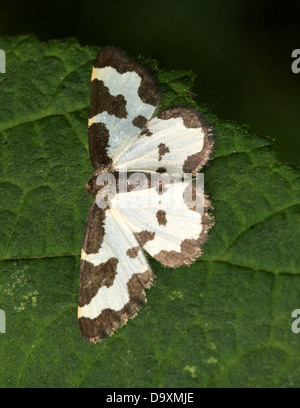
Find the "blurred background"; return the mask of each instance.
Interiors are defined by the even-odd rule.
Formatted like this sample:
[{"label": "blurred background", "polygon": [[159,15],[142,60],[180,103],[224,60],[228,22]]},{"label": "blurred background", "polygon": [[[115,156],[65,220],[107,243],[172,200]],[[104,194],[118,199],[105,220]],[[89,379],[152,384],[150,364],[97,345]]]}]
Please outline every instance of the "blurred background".
[{"label": "blurred background", "polygon": [[23,33],[35,33],[41,41],[72,36],[78,39],[82,44],[103,46],[108,45],[120,46],[133,56],[142,55],[154,57],[164,68],[191,70],[198,76],[193,90],[197,95],[198,102],[208,104],[220,118],[248,124],[251,131],[276,139],[280,161],[300,166],[300,158],[298,153],[300,148],[300,74],[294,74],[291,69],[292,59],[291,54],[294,49],[300,49],[300,1],[248,0],[97,0],[6,1],[0,0],[0,35],[15,35]]}]

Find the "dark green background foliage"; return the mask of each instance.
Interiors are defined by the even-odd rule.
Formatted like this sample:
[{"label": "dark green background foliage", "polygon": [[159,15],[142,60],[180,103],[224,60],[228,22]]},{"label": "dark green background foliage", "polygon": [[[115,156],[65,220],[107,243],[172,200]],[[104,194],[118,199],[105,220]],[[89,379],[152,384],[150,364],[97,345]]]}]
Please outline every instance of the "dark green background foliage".
[{"label": "dark green background foliage", "polygon": [[180,103],[197,107],[215,124],[217,140],[213,158],[205,170],[205,185],[214,206],[215,225],[204,248],[204,256],[190,267],[182,267],[175,270],[165,269],[157,262],[149,260],[157,277],[156,283],[148,293],[148,302],[137,317],[103,343],[91,346],[81,339],[76,318],[80,250],[85,221],[91,202],[83,187],[92,170],[88,155],[87,128],[91,70],[98,48],[80,46],[74,40],[43,43],[32,37],[20,37],[13,39],[0,39],[0,47],[7,51],[7,73],[0,76],[0,167],[1,214],[0,233],[0,308],[5,310],[7,317],[7,334],[0,334],[0,387],[70,387],[89,386],[132,387],[151,386],[156,387],[193,386],[197,387],[260,386],[300,387],[300,336],[291,332],[291,312],[300,306],[299,246],[300,236],[300,179],[298,171],[278,163],[270,140],[250,133],[247,127],[219,120],[204,106],[198,106],[190,99],[193,76],[190,72],[163,70],[152,60],[145,60],[156,71],[164,93],[164,106]]},{"label": "dark green background foliage", "polygon": [[197,77],[193,91],[198,94],[198,100],[214,108],[218,117],[248,124],[253,131],[276,139],[281,161],[300,166],[300,126],[299,122],[300,102],[300,74],[296,75],[291,70],[291,54],[294,49],[300,48],[300,0],[286,0],[281,2],[277,0],[150,0],[42,0],[0,0],[0,36],[33,33],[43,40],[49,40],[74,36],[83,44],[100,46],[111,45],[120,46],[133,56],[141,54],[156,58],[162,66],[172,69],[193,70]]}]

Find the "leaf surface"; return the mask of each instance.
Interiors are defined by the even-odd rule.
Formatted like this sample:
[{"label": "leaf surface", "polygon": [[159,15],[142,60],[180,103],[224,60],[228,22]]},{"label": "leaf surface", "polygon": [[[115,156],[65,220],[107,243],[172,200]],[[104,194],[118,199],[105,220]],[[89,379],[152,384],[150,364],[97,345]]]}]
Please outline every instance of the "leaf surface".
[{"label": "leaf surface", "polygon": [[[204,106],[198,107],[215,126],[216,145],[212,160],[204,170],[206,190],[212,200],[215,223],[204,249],[204,255],[190,267],[181,267],[175,270],[165,269],[156,261],[150,261],[157,278],[139,315],[105,342],[95,345],[84,343],[79,333],[76,316],[79,275],[79,257],[85,222],[92,201],[85,191],[85,180],[93,173],[88,154],[87,129],[91,69],[98,49],[90,47],[82,47],[73,40],[42,43],[30,36],[0,39],[0,48],[5,50],[7,61],[6,74],[0,74],[0,215],[0,308],[6,312],[6,334],[0,334],[0,387],[300,387],[300,336],[291,332],[292,311],[300,307],[300,182],[299,171],[279,163],[270,140],[250,133],[246,126],[219,120]],[[191,100],[192,73],[161,70],[153,60],[144,60],[156,72],[164,93],[162,108],[180,103],[198,106]]]}]

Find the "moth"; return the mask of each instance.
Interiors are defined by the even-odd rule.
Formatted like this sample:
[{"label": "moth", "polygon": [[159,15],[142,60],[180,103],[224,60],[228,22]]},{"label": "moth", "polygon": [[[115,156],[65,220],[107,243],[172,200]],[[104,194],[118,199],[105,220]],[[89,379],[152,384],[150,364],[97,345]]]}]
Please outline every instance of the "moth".
[{"label": "moth", "polygon": [[[87,190],[95,195],[95,200],[89,213],[82,248],[78,315],[80,331],[85,340],[96,343],[109,336],[137,314],[146,298],[145,290],[151,287],[154,277],[145,253],[149,254],[164,266],[174,268],[194,262],[201,254],[201,247],[213,222],[208,212],[210,204],[206,195],[200,211],[194,204],[197,193],[193,179],[184,182],[185,175],[195,176],[207,162],[213,147],[213,128],[196,109],[188,107],[172,107],[154,115],[161,101],[161,93],[155,77],[142,65],[117,48],[107,47],[101,50],[94,64],[91,81],[91,99],[88,124],[89,152],[95,175],[87,181]],[[175,174],[171,179],[166,177]]]}]

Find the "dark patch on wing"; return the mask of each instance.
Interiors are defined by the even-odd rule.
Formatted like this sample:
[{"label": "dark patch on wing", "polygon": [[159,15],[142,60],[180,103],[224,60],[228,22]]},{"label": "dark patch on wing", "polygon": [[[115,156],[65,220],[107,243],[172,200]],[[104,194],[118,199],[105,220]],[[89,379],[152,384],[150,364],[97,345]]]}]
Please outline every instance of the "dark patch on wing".
[{"label": "dark patch on wing", "polygon": [[130,257],[131,258],[136,258],[140,249],[140,247],[138,246],[131,248],[126,251],[126,255]]},{"label": "dark patch on wing", "polygon": [[184,124],[186,128],[199,128],[202,126],[200,121],[199,119],[198,112],[194,109],[186,107],[178,107],[170,109],[169,109],[162,112],[158,115],[158,118],[164,120],[174,119],[178,118],[182,118]]},{"label": "dark patch on wing", "polygon": [[103,310],[101,314],[96,319],[91,319],[83,317],[79,318],[79,325],[81,333],[84,339],[92,343],[96,343],[111,335],[117,329],[126,324],[129,318],[134,318],[140,309],[141,306],[146,299],[146,294],[145,289],[150,289],[154,277],[150,269],[143,273],[135,274],[130,279],[127,284],[128,291],[130,298],[129,302],[119,311],[108,309]]},{"label": "dark patch on wing", "polygon": [[105,111],[121,119],[127,117],[126,104],[127,103],[123,95],[114,96],[110,94],[108,87],[105,86],[103,80],[93,79],[91,87],[91,98],[89,116],[91,118],[100,113]]},{"label": "dark patch on wing", "polygon": [[166,173],[167,171],[168,170],[164,167],[158,167],[160,168],[156,169],[156,172],[161,174],[162,173]]},{"label": "dark patch on wing", "polygon": [[154,106],[158,106],[157,105],[159,101],[159,96],[155,88],[153,88],[153,83],[152,78],[144,75],[139,88],[138,90],[138,94],[140,98],[145,104],[149,104]]},{"label": "dark patch on wing", "polygon": [[96,203],[94,203],[89,213],[86,225],[82,248],[87,254],[99,252],[98,251],[101,247],[103,240],[104,233],[104,229],[105,211],[98,207]]},{"label": "dark patch on wing", "polygon": [[167,153],[170,153],[170,151],[168,147],[163,143],[160,143],[159,147],[158,145],[158,149],[159,159],[157,160],[161,161],[163,156]]},{"label": "dark patch on wing", "polygon": [[151,232],[144,230],[146,231],[142,231],[139,233],[135,232],[134,235],[137,240],[141,246],[144,246],[148,241],[153,240],[155,236],[155,232]]},{"label": "dark patch on wing", "polygon": [[164,210],[158,210],[156,214],[156,215],[158,222],[159,225],[163,225],[165,226],[167,224],[166,213]]},{"label": "dark patch on wing", "polygon": [[140,136],[147,135],[145,136],[150,136],[154,133],[151,133],[147,127],[146,128],[148,120],[144,116],[140,115],[133,119],[132,124],[137,127],[141,129]]},{"label": "dark patch on wing", "polygon": [[105,47],[99,53],[94,64],[94,68],[103,68],[107,66],[111,66],[112,67],[122,74],[129,71],[130,72],[135,71],[141,78],[141,83],[138,92],[139,96],[144,103],[150,104],[154,106],[157,106],[160,100],[160,94],[158,86],[156,81],[153,75],[144,67],[126,54],[124,51],[114,47]]},{"label": "dark patch on wing", "polygon": [[142,136],[147,136],[149,137],[153,135],[153,134],[148,128],[144,128],[144,130],[143,128],[140,134]]},{"label": "dark patch on wing", "polygon": [[107,155],[107,149],[109,145],[109,131],[103,123],[93,123],[88,129],[89,152],[92,164],[95,169],[107,167],[110,167],[112,163],[112,159]]},{"label": "dark patch on wing", "polygon": [[97,266],[95,266],[91,263],[84,260],[81,261],[80,289],[79,292],[79,307],[89,304],[93,297],[97,294],[99,289],[104,286],[108,287],[112,286],[115,279],[117,273],[117,269],[118,259],[112,256],[108,261]]},{"label": "dark patch on wing", "polygon": [[142,129],[146,126],[147,122],[147,118],[143,117],[145,116],[139,115],[133,119],[132,122],[133,125],[141,129]]},{"label": "dark patch on wing", "polygon": [[201,243],[200,237],[196,239],[188,239],[184,240],[181,244],[181,252],[161,250],[157,255],[154,255],[154,258],[164,265],[170,267],[175,268],[181,265],[188,265],[194,261],[201,255],[201,251],[200,247]]}]

